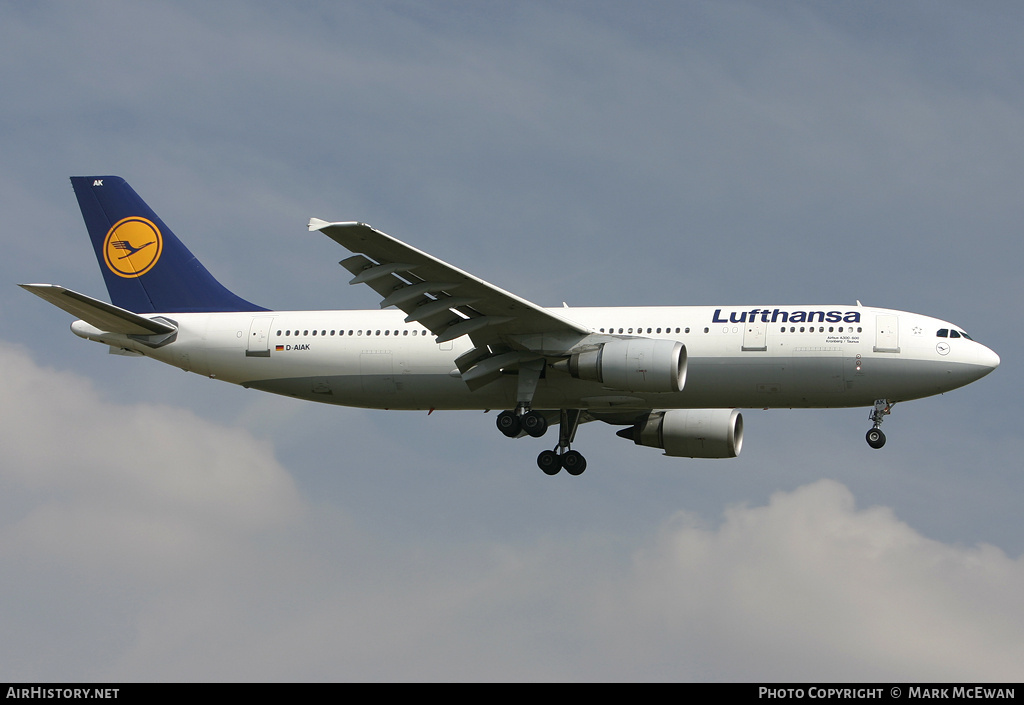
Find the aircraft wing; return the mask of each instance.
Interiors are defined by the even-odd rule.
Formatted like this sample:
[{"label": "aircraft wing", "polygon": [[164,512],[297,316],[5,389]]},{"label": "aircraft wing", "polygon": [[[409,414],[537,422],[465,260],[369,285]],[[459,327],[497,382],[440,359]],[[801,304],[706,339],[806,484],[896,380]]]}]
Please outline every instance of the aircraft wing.
[{"label": "aircraft wing", "polygon": [[577,340],[591,333],[590,329],[557,315],[389,236],[363,223],[355,222],[331,223],[313,218],[308,225],[310,231],[319,230],[356,255],[339,263],[354,275],[351,284],[365,283],[382,297],[381,308],[396,306],[407,314],[406,322],[418,322],[434,334],[439,344],[468,334],[477,347],[513,342],[511,347],[542,352],[553,339]]},{"label": "aircraft wing", "polygon": [[104,332],[143,336],[173,333],[177,328],[164,322],[147,318],[110,304],[60,286],[48,284],[21,284],[19,286]]}]

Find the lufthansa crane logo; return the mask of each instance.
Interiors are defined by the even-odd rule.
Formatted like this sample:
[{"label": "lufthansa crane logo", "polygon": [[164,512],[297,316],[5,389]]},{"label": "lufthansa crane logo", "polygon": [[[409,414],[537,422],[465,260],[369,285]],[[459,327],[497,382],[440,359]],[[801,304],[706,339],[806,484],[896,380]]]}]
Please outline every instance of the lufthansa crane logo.
[{"label": "lufthansa crane logo", "polygon": [[107,233],[103,249],[104,259],[108,268],[120,277],[135,278],[143,275],[152,269],[159,259],[162,252],[163,240],[159,228],[149,220],[141,217],[128,217],[117,222]]}]

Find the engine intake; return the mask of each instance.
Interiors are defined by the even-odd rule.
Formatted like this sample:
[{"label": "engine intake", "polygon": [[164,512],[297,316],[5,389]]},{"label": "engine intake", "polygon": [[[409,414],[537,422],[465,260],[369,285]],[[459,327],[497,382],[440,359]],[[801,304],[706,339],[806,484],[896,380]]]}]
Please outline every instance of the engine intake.
[{"label": "engine intake", "polygon": [[632,392],[669,393],[681,392],[685,383],[687,364],[687,354],[684,344],[668,339],[629,338],[601,344],[594,349],[574,354],[566,361],[555,366],[566,371],[575,378],[602,383],[613,389]]},{"label": "engine intake", "polygon": [[616,435],[632,440],[638,445],[663,449],[666,456],[698,458],[730,458],[738,456],[741,450],[743,437],[743,423],[741,413],[736,409],[685,409],[681,410],[653,411],[642,417],[632,427],[619,430]]}]

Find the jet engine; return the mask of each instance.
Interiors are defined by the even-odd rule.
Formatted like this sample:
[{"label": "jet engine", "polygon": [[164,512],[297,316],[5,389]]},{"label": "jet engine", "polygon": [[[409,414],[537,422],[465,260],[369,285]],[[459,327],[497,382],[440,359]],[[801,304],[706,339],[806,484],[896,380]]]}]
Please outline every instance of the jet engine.
[{"label": "jet engine", "polygon": [[603,343],[593,349],[571,355],[567,360],[557,363],[554,367],[568,372],[571,376],[582,380],[599,382],[613,389],[632,392],[671,393],[682,391],[685,382],[687,366],[687,356],[685,346],[680,342],[666,339],[630,338]]},{"label": "jet engine", "polygon": [[663,449],[666,456],[700,458],[730,458],[738,456],[741,450],[743,437],[743,417],[737,409],[683,409],[681,410],[653,411],[642,417],[631,427],[620,430],[616,435],[632,440],[638,445]]}]

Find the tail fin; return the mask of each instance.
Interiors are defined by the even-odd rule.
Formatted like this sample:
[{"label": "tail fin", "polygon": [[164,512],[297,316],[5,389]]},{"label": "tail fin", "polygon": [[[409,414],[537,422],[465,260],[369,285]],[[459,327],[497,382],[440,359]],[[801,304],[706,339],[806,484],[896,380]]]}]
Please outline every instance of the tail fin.
[{"label": "tail fin", "polygon": [[240,298],[221,285],[123,179],[115,176],[90,176],[71,179],[113,305],[138,313],[208,312],[225,311],[259,311],[266,310]]}]

